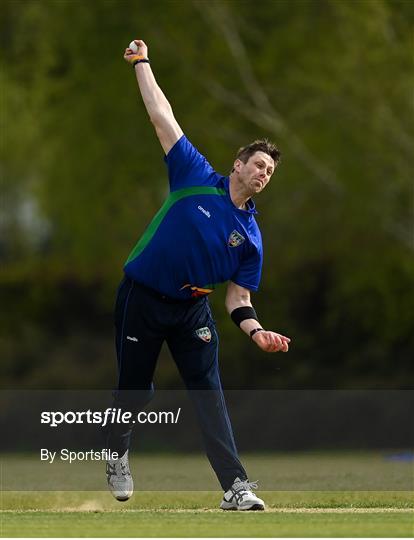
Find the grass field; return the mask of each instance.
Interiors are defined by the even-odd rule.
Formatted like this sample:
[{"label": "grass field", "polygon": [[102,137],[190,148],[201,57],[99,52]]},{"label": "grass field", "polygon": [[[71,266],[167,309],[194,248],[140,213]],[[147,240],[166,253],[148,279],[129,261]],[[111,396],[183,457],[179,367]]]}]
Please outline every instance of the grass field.
[{"label": "grass field", "polygon": [[[137,491],[127,503],[118,503],[105,491],[1,491],[1,537],[234,537],[414,537],[414,500],[412,491],[349,491],[332,490],[335,473],[329,468],[328,491],[304,490],[258,491],[268,506],[266,512],[224,512],[217,509],[221,498],[221,491],[162,491],[162,482],[156,472],[161,470],[165,485],[172,486],[178,471],[171,470],[171,476],[166,478],[172,459],[146,456],[133,462],[136,484],[140,482],[139,465],[149,467],[156,491]],[[187,460],[188,481],[209,472],[204,458]],[[290,485],[303,485],[304,463],[303,458],[297,471],[292,465],[284,474]],[[262,472],[263,456],[248,456],[249,470]],[[412,464],[401,464],[405,474],[413,475]],[[313,482],[310,472],[316,461],[312,458],[309,464],[310,488]],[[344,472],[338,469],[338,486],[342,485]],[[276,465],[278,458],[276,454],[273,458]],[[319,471],[318,484],[323,474]],[[360,456],[354,456],[356,465]]]}]

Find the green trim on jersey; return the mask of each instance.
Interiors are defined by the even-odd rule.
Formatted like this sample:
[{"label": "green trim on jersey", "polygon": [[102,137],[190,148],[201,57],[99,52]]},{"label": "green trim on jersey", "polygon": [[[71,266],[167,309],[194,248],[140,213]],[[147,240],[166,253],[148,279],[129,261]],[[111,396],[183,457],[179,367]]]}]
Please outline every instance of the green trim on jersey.
[{"label": "green trim on jersey", "polygon": [[131,252],[125,264],[127,264],[140,255],[152,239],[170,208],[178,201],[186,197],[194,195],[217,195],[222,196],[226,195],[226,190],[218,188],[211,187],[195,186],[197,187],[184,188],[171,193],[153,219]]}]

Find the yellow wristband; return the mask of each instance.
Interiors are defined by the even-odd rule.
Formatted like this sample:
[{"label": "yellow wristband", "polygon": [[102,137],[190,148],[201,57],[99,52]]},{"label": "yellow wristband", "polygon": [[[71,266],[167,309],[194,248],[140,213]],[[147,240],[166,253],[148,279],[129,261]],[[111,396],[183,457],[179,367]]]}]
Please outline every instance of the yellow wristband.
[{"label": "yellow wristband", "polygon": [[128,62],[132,64],[134,66],[138,63],[142,62],[145,63],[149,63],[149,61],[145,56],[141,55],[132,55],[128,57]]}]

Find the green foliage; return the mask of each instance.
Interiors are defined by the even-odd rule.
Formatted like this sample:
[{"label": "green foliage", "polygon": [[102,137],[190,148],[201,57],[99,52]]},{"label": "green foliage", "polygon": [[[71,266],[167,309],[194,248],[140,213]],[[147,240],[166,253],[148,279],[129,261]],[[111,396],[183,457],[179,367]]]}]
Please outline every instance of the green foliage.
[{"label": "green foliage", "polygon": [[[261,291],[254,300],[265,325],[293,337],[292,350],[287,356],[265,356],[234,329],[223,309],[223,289],[212,298],[222,338],[222,362],[225,383],[237,386],[408,386],[413,383],[409,360],[414,350],[412,308],[414,301],[412,150],[414,135],[410,103],[413,85],[412,36],[414,13],[412,1],[379,0],[339,1],[333,0],[267,0],[258,4],[248,0],[224,2],[156,1],[143,6],[127,6],[115,1],[7,1],[0,6],[2,110],[1,124],[2,220],[0,234],[0,282],[10,306],[2,317],[5,329],[14,329],[16,338],[4,336],[0,350],[7,360],[3,366],[5,384],[53,382],[45,376],[49,359],[59,357],[62,375],[71,369],[63,355],[41,344],[50,340],[56,314],[66,312],[68,356],[77,354],[78,323],[108,317],[124,260],[166,195],[166,176],[161,150],[140,98],[133,73],[122,59],[123,49],[135,35],[147,41],[155,74],[185,132],[221,173],[229,171],[237,148],[260,135],[276,139],[284,159],[269,188],[257,200],[265,246],[265,265]],[[241,62],[235,44],[240,37],[249,62]],[[28,362],[27,332],[37,336]],[[64,285],[72,282],[70,310]],[[158,376],[166,384],[173,384],[176,375]],[[101,366],[100,384],[106,379],[107,367]],[[250,62],[254,79],[245,84]],[[91,298],[87,307],[81,302],[85,294]],[[108,321],[101,328],[108,334]]]}]

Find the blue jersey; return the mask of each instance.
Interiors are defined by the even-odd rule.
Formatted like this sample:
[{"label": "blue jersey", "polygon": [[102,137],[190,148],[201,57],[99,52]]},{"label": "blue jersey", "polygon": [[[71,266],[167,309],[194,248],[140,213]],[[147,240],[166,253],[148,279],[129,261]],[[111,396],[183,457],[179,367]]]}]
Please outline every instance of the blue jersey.
[{"label": "blue jersey", "polygon": [[262,246],[261,235],[254,216],[256,212],[252,199],[247,202],[247,210],[238,209],[233,203],[229,194],[229,178],[217,173],[186,137],[182,136],[165,157],[169,175],[170,194],[141,237],[130,254],[124,266],[125,274],[140,283],[172,298],[183,299],[209,294],[217,284],[230,280],[252,291],[257,291],[260,281],[262,262]]}]

